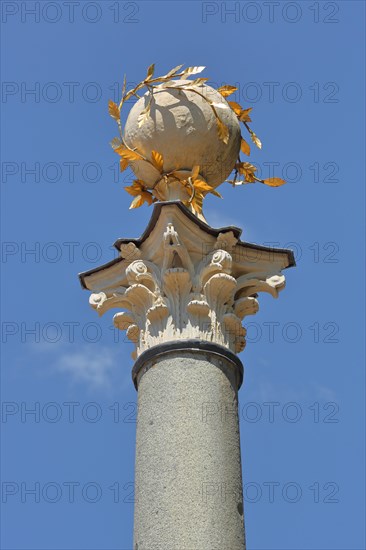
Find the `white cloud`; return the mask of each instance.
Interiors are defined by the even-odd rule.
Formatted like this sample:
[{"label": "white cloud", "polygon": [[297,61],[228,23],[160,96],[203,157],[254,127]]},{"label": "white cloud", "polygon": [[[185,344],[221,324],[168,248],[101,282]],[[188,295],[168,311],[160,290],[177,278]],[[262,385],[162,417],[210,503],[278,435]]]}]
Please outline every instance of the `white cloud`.
[{"label": "white cloud", "polygon": [[[31,352],[42,356],[43,360],[37,362],[41,367],[40,373],[42,376],[63,375],[73,384],[82,385],[91,391],[103,391],[109,393],[120,392],[132,385],[131,370],[133,362],[129,355],[126,362],[126,350],[121,346],[106,347],[95,344],[87,344],[79,345],[75,343],[66,343],[58,342],[54,344],[40,344],[28,346]],[[124,361],[128,365],[123,365]]]},{"label": "white cloud", "polygon": [[74,382],[86,383],[92,389],[99,388],[103,388],[107,389],[111,387],[111,383],[115,369],[117,365],[116,354],[107,348],[94,348],[94,346],[86,346],[76,351],[65,352],[59,357],[55,364],[57,369],[68,374]]},{"label": "white cloud", "polygon": [[[277,401],[283,404],[289,402],[295,401],[299,403],[310,403],[318,400],[322,402],[334,402],[338,399],[335,391],[329,387],[310,382],[305,385],[288,385],[267,379],[262,376],[257,376],[255,383],[253,378],[250,398],[259,402],[268,402]],[[263,362],[259,359],[259,363]]]},{"label": "white cloud", "polygon": [[315,390],[317,393],[317,398],[329,402],[333,402],[337,400],[337,397],[335,392],[332,388],[325,386],[317,385],[315,386]]}]

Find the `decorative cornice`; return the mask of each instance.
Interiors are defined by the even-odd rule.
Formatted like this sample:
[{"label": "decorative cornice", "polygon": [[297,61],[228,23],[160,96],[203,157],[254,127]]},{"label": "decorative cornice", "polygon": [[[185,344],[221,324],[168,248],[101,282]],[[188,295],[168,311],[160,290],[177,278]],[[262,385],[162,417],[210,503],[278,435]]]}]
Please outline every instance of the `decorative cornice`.
[{"label": "decorative cornice", "polygon": [[243,317],[257,313],[258,307],[257,292],[267,292],[276,298],[285,285],[285,277],[280,271],[295,264],[292,252],[288,250],[268,248],[239,241],[240,229],[231,227],[214,229],[201,221],[180,203],[176,201],[156,204],[153,215],[141,239],[118,239],[114,245],[120,250],[121,258],[79,275],[82,285],[93,292],[90,298],[90,305],[101,315],[113,307],[122,310],[114,315],[114,325],[127,333],[127,337],[136,344],[136,351],[132,354],[134,359],[150,348],[170,341],[194,339],[206,342],[211,342],[237,353],[243,350],[245,345],[245,330],[242,325]]},{"label": "decorative cornice", "polygon": [[[174,205],[199,227],[208,234],[215,236],[232,232],[237,239],[237,247],[241,247],[245,250],[262,251],[270,255],[284,254],[287,258],[287,264],[282,269],[296,266],[293,250],[269,247],[239,240],[243,230],[234,226],[226,226],[215,229],[205,223],[199,219],[179,201],[168,201],[166,202],[159,202],[154,204],[153,212],[146,228],[140,238],[120,238],[115,241],[113,245],[119,252],[121,252],[121,245],[132,243],[138,248],[144,243],[151,233],[154,228],[159,217],[162,209],[168,205]],[[120,256],[106,263],[79,274],[79,278],[82,288],[91,290],[87,283],[87,279],[94,274],[109,268],[123,261],[124,257],[120,254]]]}]

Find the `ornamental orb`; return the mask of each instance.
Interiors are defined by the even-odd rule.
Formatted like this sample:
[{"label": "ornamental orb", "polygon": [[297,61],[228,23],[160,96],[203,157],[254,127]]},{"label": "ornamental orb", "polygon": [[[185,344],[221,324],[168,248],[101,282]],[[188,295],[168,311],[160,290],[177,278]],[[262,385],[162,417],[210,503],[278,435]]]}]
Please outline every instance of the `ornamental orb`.
[{"label": "ornamental orb", "polygon": [[[191,80],[173,80],[154,88],[139,99],[131,109],[124,128],[124,141],[130,149],[136,150],[146,158],[151,158],[152,151],[156,151],[163,156],[163,172],[168,173],[176,170],[191,173],[193,166],[199,166],[199,174],[211,187],[217,187],[230,175],[239,156],[241,139],[241,131],[237,116],[220,93],[206,84],[193,85]],[[147,188],[151,189],[161,178],[159,171],[149,163],[143,160],[136,160],[130,163],[135,176],[144,182]],[[148,116],[144,116],[144,111],[150,103],[150,110]],[[183,85],[188,85],[191,89],[175,89]],[[180,198],[169,195],[169,199]]]}]

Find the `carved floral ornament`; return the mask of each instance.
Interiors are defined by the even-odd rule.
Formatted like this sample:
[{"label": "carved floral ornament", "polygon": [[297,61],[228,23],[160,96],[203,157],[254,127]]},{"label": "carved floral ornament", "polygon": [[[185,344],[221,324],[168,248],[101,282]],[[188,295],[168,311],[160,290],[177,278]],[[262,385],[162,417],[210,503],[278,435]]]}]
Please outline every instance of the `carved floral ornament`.
[{"label": "carved floral ornament", "polygon": [[[182,339],[198,339],[219,344],[238,354],[244,349],[246,332],[241,323],[246,316],[255,314],[258,310],[257,292],[267,292],[276,298],[285,285],[285,278],[280,269],[290,266],[287,254],[265,255],[255,261],[244,253],[232,231],[222,232],[205,244],[204,251],[200,258],[188,243],[184,243],[173,222],[167,220],[162,235],[155,234],[143,251],[132,242],[120,244],[121,260],[118,267],[119,273],[112,276],[104,274],[88,288],[95,291],[90,298],[90,305],[101,315],[113,308],[121,310],[114,315],[114,325],[121,330],[126,330],[127,336],[137,346],[132,355],[134,360],[145,350],[160,343]],[[194,239],[202,239],[202,231],[195,230]],[[150,252],[158,240],[159,244],[152,257]]]}]

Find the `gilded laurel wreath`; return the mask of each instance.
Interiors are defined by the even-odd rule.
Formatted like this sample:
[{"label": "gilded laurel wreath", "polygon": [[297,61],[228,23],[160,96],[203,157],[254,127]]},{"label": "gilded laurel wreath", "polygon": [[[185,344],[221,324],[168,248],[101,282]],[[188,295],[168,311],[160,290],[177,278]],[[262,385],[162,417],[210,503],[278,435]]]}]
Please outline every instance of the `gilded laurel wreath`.
[{"label": "gilded laurel wreath", "polygon": [[[119,131],[119,137],[115,137],[111,142],[112,149],[120,156],[120,171],[122,172],[129,166],[131,161],[142,160],[149,163],[160,172],[161,178],[151,190],[146,187],[145,182],[139,179],[134,180],[132,185],[124,188],[134,198],[129,209],[142,206],[145,202],[150,205],[159,199],[159,184],[177,179],[186,189],[191,197],[185,202],[198,214],[202,213],[202,204],[204,196],[209,192],[221,198],[221,195],[211,186],[200,178],[198,165],[193,167],[190,176],[178,169],[170,172],[164,172],[164,156],[157,151],[152,151],[151,158],[147,158],[136,149],[129,148],[123,137],[121,118],[121,111],[124,103],[132,97],[141,98],[138,92],[145,88],[150,95],[145,107],[138,118],[139,128],[148,120],[156,86],[177,90],[190,91],[200,96],[209,104],[216,121],[218,135],[224,144],[228,144],[229,136],[229,130],[220,117],[217,109],[230,107],[249,133],[252,142],[261,150],[262,142],[249,126],[252,108],[244,108],[236,102],[227,100],[227,104],[214,102],[200,92],[199,87],[209,79],[200,77],[190,81],[190,76],[201,73],[206,67],[189,67],[182,70],[182,64],[176,67],[163,76],[154,77],[155,65],[151,64],[148,69],[145,79],[132,89],[126,92],[126,75],[123,80],[121,99],[118,105],[114,101],[109,100],[109,114],[117,123]],[[286,183],[283,179],[277,178],[260,179],[255,174],[257,168],[251,163],[241,161],[240,156],[234,167],[234,179],[226,180],[230,185],[237,186],[258,182],[273,187],[277,187]],[[225,99],[237,90],[236,86],[224,85],[217,90]],[[241,136],[241,152],[247,156],[250,156],[250,144]],[[189,81],[180,83],[177,79],[184,81]]]}]

